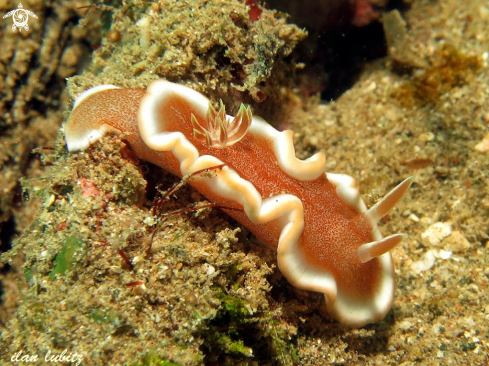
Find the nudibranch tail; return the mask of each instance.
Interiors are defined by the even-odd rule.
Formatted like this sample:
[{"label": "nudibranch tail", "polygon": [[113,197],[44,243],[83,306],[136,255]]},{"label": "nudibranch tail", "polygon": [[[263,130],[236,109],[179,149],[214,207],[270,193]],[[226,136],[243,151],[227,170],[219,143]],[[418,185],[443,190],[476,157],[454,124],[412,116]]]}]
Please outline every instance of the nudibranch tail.
[{"label": "nudibranch tail", "polygon": [[101,85],[85,91],[79,95],[74,104],[73,110],[68,121],[64,126],[64,130],[68,151],[84,150],[104,136],[109,133],[117,134],[125,130],[138,128],[130,123],[121,125],[120,121],[134,120],[136,115],[140,100],[144,94],[144,90],[134,89],[122,89],[112,85]]},{"label": "nudibranch tail", "polygon": [[247,227],[263,242],[277,249],[278,267],[291,284],[299,288],[324,293],[329,313],[344,324],[357,327],[382,319],[392,306],[394,291],[394,269],[390,251],[405,235],[397,234],[383,238],[377,226],[378,220],[394,207],[409,188],[412,178],[405,180],[368,211],[354,180],[348,175],[325,173],[326,157],[322,151],[303,161],[295,156],[292,131],[279,132],[259,117],[252,116],[250,108],[241,105],[235,118],[227,115],[223,104],[215,111],[206,97],[190,88],[162,80],[151,83],[147,91],[104,88],[82,94],[65,126],[66,141],[70,150],[84,149],[106,132],[125,132],[130,145],[140,158],[151,162],[181,177],[205,169],[221,166],[208,175],[203,174],[194,177],[188,182],[209,200],[222,207],[238,208],[224,211]]}]

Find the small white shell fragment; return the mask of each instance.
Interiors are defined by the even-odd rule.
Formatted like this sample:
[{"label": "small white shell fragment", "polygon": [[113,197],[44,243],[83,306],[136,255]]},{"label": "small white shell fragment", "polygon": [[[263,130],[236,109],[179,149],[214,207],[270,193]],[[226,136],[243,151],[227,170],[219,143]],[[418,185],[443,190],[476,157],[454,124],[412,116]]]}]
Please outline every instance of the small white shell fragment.
[{"label": "small white shell fragment", "polygon": [[427,132],[422,134],[417,138],[422,141],[430,141],[434,140],[435,136],[434,133],[431,132]]},{"label": "small white shell fragment", "polygon": [[158,275],[158,279],[163,279],[166,275],[165,271],[166,272],[168,271],[169,267],[165,265],[162,265],[158,270],[157,277]]},{"label": "small white shell fragment", "polygon": [[413,214],[410,214],[409,217],[409,219],[415,222],[419,222],[420,220],[420,219],[417,215]]},{"label": "small white shell fragment", "polygon": [[483,137],[482,141],[475,146],[474,149],[475,150],[479,152],[488,152],[489,150],[489,134],[488,134]]},{"label": "small white shell fragment", "polygon": [[146,217],[143,221],[143,223],[149,226],[152,226],[156,224],[156,221],[154,216],[148,216],[150,217]]},{"label": "small white shell fragment", "polygon": [[364,90],[365,95],[366,93],[370,93],[374,91],[377,87],[377,85],[375,81],[372,81]]},{"label": "small white shell fragment", "polygon": [[438,322],[436,323],[432,326],[432,330],[434,334],[441,334],[442,332],[443,327],[441,323]]},{"label": "small white shell fragment", "polygon": [[488,53],[487,51],[483,53],[482,56],[483,59],[486,64],[487,64],[487,62],[489,59],[489,51]]},{"label": "small white shell fragment", "polygon": [[114,274],[118,274],[122,273],[122,268],[119,266],[109,266],[109,268],[110,272]]},{"label": "small white shell fragment", "polygon": [[52,194],[46,199],[45,204],[45,208],[46,208],[50,207],[54,202],[55,200],[55,196],[56,195]]},{"label": "small white shell fragment", "polygon": [[410,329],[413,325],[409,320],[405,320],[401,322],[398,326],[398,328],[399,328],[405,331],[406,330]]},{"label": "small white shell fragment", "polygon": [[452,252],[447,251],[443,250],[432,249],[425,253],[423,257],[418,261],[412,263],[411,267],[413,271],[419,274],[420,273],[427,270],[432,268],[434,266],[436,259],[441,259],[445,260],[451,258]]},{"label": "small white shell fragment", "polygon": [[433,246],[438,244],[452,233],[452,223],[446,222],[437,222],[431,225],[430,225],[428,229],[421,235],[425,244]]},{"label": "small white shell fragment", "polygon": [[215,273],[215,268],[211,265],[206,263],[204,264],[203,265],[203,269],[206,273],[207,275],[211,275]]},{"label": "small white shell fragment", "polygon": [[464,319],[466,323],[468,326],[469,327],[474,328],[472,327],[476,327],[476,322],[474,321],[472,316],[469,316]]},{"label": "small white shell fragment", "polygon": [[418,273],[418,274],[429,269],[433,267],[434,264],[436,259],[434,255],[432,250],[431,250],[427,252],[426,252],[422,258],[418,261],[414,262],[411,266],[414,272]]},{"label": "small white shell fragment", "polygon": [[[449,251],[441,250],[440,250],[437,257],[438,257],[445,260],[450,258],[451,257],[453,253]],[[435,253],[435,257],[436,255],[438,253]]]}]

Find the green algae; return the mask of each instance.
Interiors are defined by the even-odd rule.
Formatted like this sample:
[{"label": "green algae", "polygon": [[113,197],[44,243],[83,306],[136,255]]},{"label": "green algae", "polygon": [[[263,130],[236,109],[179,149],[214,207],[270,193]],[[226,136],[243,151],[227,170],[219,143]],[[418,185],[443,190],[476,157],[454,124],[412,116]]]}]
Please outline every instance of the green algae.
[{"label": "green algae", "polygon": [[119,317],[115,313],[111,311],[107,311],[101,308],[97,308],[92,310],[89,314],[89,318],[100,324],[107,324],[109,323],[120,324],[120,322]]},{"label": "green algae", "polygon": [[245,346],[243,340],[239,339],[233,339],[233,337],[238,337],[236,332],[229,331],[227,332],[222,332],[212,333],[206,338],[207,344],[213,352],[214,355],[218,349],[220,353],[239,355],[247,357],[253,357],[253,348]]},{"label": "green algae", "polygon": [[225,294],[221,289],[217,289],[217,296],[222,303],[222,310],[231,317],[231,320],[241,322],[246,320],[251,314],[246,307],[246,302],[242,299],[238,297],[229,294]]},{"label": "green algae", "polygon": [[247,357],[253,357],[254,353],[252,347],[245,345],[243,332],[248,324],[255,321],[246,306],[247,302],[239,297],[224,293],[219,287],[216,291],[216,295],[221,302],[221,306],[215,317],[205,327],[203,334],[205,341],[205,346],[208,350],[209,357],[213,360],[219,358],[220,354],[233,355],[239,355]]},{"label": "green algae", "polygon": [[65,241],[61,249],[56,256],[54,262],[54,266],[53,270],[49,273],[49,277],[52,281],[59,275],[63,275],[70,271],[74,269],[79,259],[83,252],[83,241],[76,236],[69,236]]},{"label": "green algae", "polygon": [[157,354],[151,352],[148,354],[142,359],[138,361],[132,363],[131,366],[181,366],[168,360],[160,358]]},{"label": "green algae", "polygon": [[269,323],[268,321],[269,326],[266,330],[265,334],[267,334],[271,340],[270,345],[271,350],[273,354],[280,363],[284,365],[292,364],[296,364],[299,360],[298,351],[295,345],[295,342],[291,342],[290,337],[287,333],[281,330],[281,324],[279,320],[273,318],[272,314],[268,314],[270,318]]},{"label": "green algae", "polygon": [[27,283],[30,284],[33,279],[33,277],[32,272],[30,268],[26,268],[24,271],[24,277]]},{"label": "green algae", "polygon": [[221,305],[215,317],[203,325],[202,337],[204,341],[204,352],[207,362],[221,361],[225,364],[248,364],[248,360],[252,359],[256,360],[265,359],[269,360],[271,365],[287,365],[296,363],[299,359],[295,340],[292,339],[288,330],[282,326],[282,320],[276,319],[273,312],[269,311],[250,312],[250,304],[247,300],[226,292],[219,288],[216,291],[216,297],[221,301]]}]

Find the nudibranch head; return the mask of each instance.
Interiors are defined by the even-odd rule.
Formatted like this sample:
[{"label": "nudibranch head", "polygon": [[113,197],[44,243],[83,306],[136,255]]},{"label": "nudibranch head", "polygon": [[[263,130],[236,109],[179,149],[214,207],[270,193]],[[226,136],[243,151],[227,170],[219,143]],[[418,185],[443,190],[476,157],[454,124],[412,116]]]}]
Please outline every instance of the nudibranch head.
[{"label": "nudibranch head", "polygon": [[147,91],[102,88],[79,98],[65,127],[66,140],[70,150],[84,149],[101,134],[112,131],[128,133],[128,141],[138,156],[180,176],[192,174],[201,170],[223,165],[211,175],[194,176],[188,183],[217,205],[239,210],[223,210],[250,229],[259,239],[277,249],[278,267],[291,284],[299,288],[324,293],[330,314],[344,324],[357,327],[382,319],[392,306],[394,291],[394,269],[390,250],[401,242],[404,235],[396,234],[383,238],[376,223],[399,202],[411,184],[412,177],[403,181],[371,209],[367,209],[352,178],[346,175],[325,173],[325,153],[318,153],[306,160],[298,160],[295,155],[291,131],[279,132],[259,117],[252,116],[249,108],[242,106],[236,117],[226,115],[223,105],[216,111],[202,94],[184,86],[161,80],[151,84]]}]

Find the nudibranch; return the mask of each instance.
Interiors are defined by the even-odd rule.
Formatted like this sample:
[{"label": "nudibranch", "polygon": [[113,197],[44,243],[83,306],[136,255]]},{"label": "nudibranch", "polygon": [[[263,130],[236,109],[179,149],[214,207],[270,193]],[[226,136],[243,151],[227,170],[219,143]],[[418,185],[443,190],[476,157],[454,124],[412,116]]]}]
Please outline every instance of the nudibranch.
[{"label": "nudibranch", "polygon": [[181,177],[213,167],[213,174],[196,174],[188,182],[209,200],[219,206],[233,209],[222,209],[252,231],[257,238],[276,249],[279,269],[291,284],[301,289],[324,293],[329,314],[347,326],[358,327],[383,319],[392,305],[395,285],[393,264],[390,250],[402,241],[404,234],[396,234],[383,238],[376,224],[403,196],[412,182],[412,177],[403,181],[380,201],[368,210],[352,177],[325,172],[326,156],[320,152],[305,160],[296,159],[292,131],[279,132],[261,118],[252,115],[249,107],[241,106],[235,118],[226,114],[223,105],[216,109],[205,96],[187,87],[163,80],[152,82],[147,90],[118,88],[112,85],[102,85],[83,92],[77,99],[64,129],[68,150],[84,150],[107,133],[126,133],[126,139],[137,156]]}]

